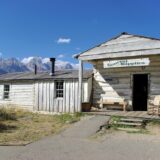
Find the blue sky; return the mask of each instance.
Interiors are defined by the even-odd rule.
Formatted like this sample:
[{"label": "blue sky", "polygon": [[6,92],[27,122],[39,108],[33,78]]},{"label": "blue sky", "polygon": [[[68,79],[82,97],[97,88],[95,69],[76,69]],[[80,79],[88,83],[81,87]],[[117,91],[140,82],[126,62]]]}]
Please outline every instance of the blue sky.
[{"label": "blue sky", "polygon": [[0,0],[0,52],[4,58],[16,57],[21,59],[25,57],[35,56],[48,57],[56,57],[65,61],[78,62],[72,58],[72,55],[81,52],[110,38],[124,31],[131,33],[156,37],[160,37],[160,0],[133,0],[135,1],[127,0]]}]

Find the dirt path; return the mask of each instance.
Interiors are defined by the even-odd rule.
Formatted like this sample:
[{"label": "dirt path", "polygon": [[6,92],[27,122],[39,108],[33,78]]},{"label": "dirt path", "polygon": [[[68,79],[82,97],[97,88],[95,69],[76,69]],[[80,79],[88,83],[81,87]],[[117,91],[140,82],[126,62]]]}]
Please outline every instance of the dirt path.
[{"label": "dirt path", "polygon": [[25,147],[0,147],[0,160],[60,160],[117,160],[119,159],[124,160],[159,160],[160,154],[160,140],[159,136],[155,136],[143,134],[139,135],[140,134],[128,134],[120,132],[116,132],[113,134],[108,134],[97,140],[88,138],[90,136],[95,133],[99,126],[110,118],[105,116],[96,117],[91,117],[77,123],[60,134],[52,137],[48,137],[44,139],[31,144]]}]

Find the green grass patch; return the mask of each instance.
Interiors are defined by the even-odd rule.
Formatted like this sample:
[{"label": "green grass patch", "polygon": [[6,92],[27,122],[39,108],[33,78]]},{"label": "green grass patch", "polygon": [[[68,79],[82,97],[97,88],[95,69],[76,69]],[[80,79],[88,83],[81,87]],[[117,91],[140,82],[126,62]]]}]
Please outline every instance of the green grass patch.
[{"label": "green grass patch", "polygon": [[160,127],[160,119],[150,119],[152,120],[148,120],[147,123],[147,124],[154,125],[159,125]]},{"label": "green grass patch", "polygon": [[79,121],[83,114],[78,113],[72,114],[74,115],[68,114],[54,115],[50,115],[34,113],[24,110],[13,108],[8,109],[2,108],[4,109],[0,109],[0,117],[1,115],[0,122],[0,145],[10,144],[12,145],[25,144],[30,143],[39,139],[46,136],[55,134],[59,132],[70,124]]}]

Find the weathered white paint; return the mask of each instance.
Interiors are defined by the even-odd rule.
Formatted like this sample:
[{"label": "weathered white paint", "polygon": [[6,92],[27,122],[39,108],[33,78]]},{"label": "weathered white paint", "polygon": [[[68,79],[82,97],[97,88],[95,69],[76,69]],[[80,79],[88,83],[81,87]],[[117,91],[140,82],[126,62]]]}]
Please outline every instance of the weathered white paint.
[{"label": "weathered white paint", "polygon": [[13,83],[8,83],[6,84],[10,84],[10,94],[9,99],[5,99],[4,101],[3,97],[3,93],[4,87],[3,89],[4,85],[2,84],[0,84],[0,105],[9,105],[20,106],[24,108],[26,108],[30,110],[33,110],[34,100],[34,84],[29,82],[11,82]]},{"label": "weathered white paint", "polygon": [[127,67],[142,66],[147,66],[151,63],[150,62],[149,58],[140,58],[138,59],[124,59],[118,60],[104,61],[103,63],[103,67],[106,68],[114,68],[123,67]]},{"label": "weathered white paint", "polygon": [[[78,112],[80,111],[79,106],[79,101],[78,97],[79,93],[78,88],[79,90],[78,84],[78,80],[65,80],[64,83],[64,97],[62,98],[56,98],[55,95],[55,86],[54,81],[50,81],[36,82],[35,86],[39,86],[40,87],[35,87],[35,94],[37,98],[35,100],[35,110],[42,111],[48,111],[64,113],[65,112],[69,112],[71,113]],[[92,78],[89,79],[84,81],[83,80],[82,95],[82,102],[90,102],[91,90],[93,88],[91,88]],[[47,94],[46,92],[47,90]],[[50,107],[47,107],[48,106]]]},{"label": "weathered white paint", "polygon": [[95,104],[102,99],[100,98],[107,99],[122,99],[124,98],[128,100],[131,106],[132,102],[132,75],[135,74],[148,74],[149,76],[149,100],[157,95],[160,95],[160,56],[150,56],[149,58],[151,63],[147,66],[143,67],[135,66],[131,67],[113,68],[104,68],[103,65],[103,60],[98,60],[95,65],[95,61],[94,63],[94,68],[93,89],[93,100],[94,104]]},{"label": "weathered white paint", "polygon": [[82,86],[83,72],[83,63],[80,59],[79,62],[79,91],[78,89],[79,94],[78,95],[79,97],[78,110],[81,111],[82,105]]},{"label": "weathered white paint", "polygon": [[[48,80],[42,81],[38,81],[28,82],[30,81],[22,82],[15,82],[9,83],[10,85],[10,97],[8,100],[4,100],[3,97],[3,88],[5,83],[0,83],[0,105],[10,105],[25,108],[30,110],[39,111],[62,113],[68,112],[69,113],[79,112],[80,110],[78,104],[79,106],[79,94],[78,89],[79,91],[79,86],[78,79],[70,79],[68,80],[64,80],[64,97],[62,98],[56,98],[55,93],[55,81],[46,81]],[[92,78],[90,78],[83,81],[82,94],[82,102],[90,102],[91,86],[91,84]]]}]

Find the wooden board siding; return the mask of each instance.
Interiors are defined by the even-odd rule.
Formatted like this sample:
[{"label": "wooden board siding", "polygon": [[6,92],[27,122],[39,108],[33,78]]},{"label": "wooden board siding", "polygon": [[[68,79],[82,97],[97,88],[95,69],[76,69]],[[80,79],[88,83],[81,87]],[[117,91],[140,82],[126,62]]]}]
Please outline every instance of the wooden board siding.
[{"label": "wooden board siding", "polygon": [[[71,80],[64,80],[64,97],[62,98],[56,98],[55,91],[55,82],[53,81],[48,80],[42,81],[35,81],[30,82],[28,81],[19,83],[17,82],[7,83],[5,84],[10,84],[10,97],[8,100],[4,100],[3,97],[4,83],[0,83],[0,105],[6,105],[6,104],[19,107],[25,108],[30,110],[39,111],[52,112],[59,113],[57,112],[63,113],[67,112],[68,113],[72,113],[81,111],[81,110],[78,106],[78,80],[74,79],[69,79]],[[92,82],[92,78],[88,78],[90,79],[84,81],[83,84],[83,95],[82,93],[83,102],[90,102],[90,96],[92,88],[91,84],[87,84]]]},{"label": "wooden board siding", "polygon": [[34,87],[33,83],[26,82],[24,83],[19,83],[13,82],[15,83],[8,83],[6,84],[10,84],[10,98],[8,100],[4,100],[3,98],[3,94],[4,86],[3,84],[0,84],[0,105],[4,105],[6,104],[10,105],[19,106],[23,108],[26,108],[30,110],[33,110],[34,98],[34,90],[33,85]]},{"label": "wooden board siding", "polygon": [[[72,113],[81,111],[79,107],[78,109],[78,81],[76,80],[65,80],[64,83],[64,94],[63,98],[56,98],[55,91],[55,85],[54,81],[39,81],[35,83],[35,102],[34,109],[40,111],[54,112],[65,113],[63,112]],[[83,102],[90,102],[90,98],[91,90],[92,89],[91,84],[89,86],[88,83],[91,83],[91,79],[92,81],[91,77],[88,81],[84,81],[83,84]]]},{"label": "wooden board siding", "polygon": [[[133,74],[141,74],[145,73],[149,74],[149,98],[153,98],[156,95],[160,95],[160,56],[150,56],[150,64],[149,66],[141,67],[134,67],[114,68],[103,68],[103,61],[101,60],[97,60],[96,65],[94,61],[94,70],[93,89],[93,102],[95,103],[101,99],[103,96],[103,99],[108,98],[112,99],[116,98],[120,99],[124,98],[128,100],[129,100],[130,104],[132,104],[132,78],[131,78]],[[127,59],[127,57],[124,58]]]}]

